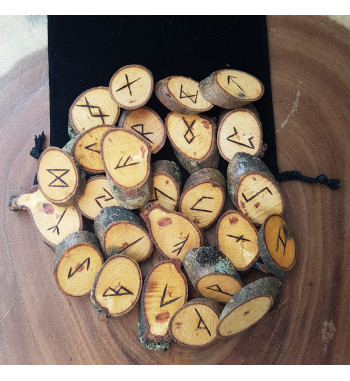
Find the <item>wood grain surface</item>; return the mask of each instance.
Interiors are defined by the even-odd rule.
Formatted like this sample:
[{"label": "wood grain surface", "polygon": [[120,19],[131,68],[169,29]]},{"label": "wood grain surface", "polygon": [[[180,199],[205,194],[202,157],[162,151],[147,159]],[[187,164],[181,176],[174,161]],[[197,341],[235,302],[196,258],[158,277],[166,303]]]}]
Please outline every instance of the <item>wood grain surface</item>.
[{"label": "wood grain surface", "polygon": [[[341,179],[341,189],[333,191],[324,186],[291,181],[280,184],[286,207],[285,217],[294,234],[297,247],[297,264],[283,282],[276,304],[263,320],[248,330],[228,339],[215,341],[207,347],[199,349],[189,349],[173,343],[169,351],[164,353],[145,350],[138,341],[137,307],[126,317],[101,323],[88,297],[70,298],[60,293],[56,286],[53,274],[53,254],[34,229],[29,215],[25,211],[13,212],[8,211],[8,196],[28,190],[32,183],[37,163],[29,154],[33,144],[33,136],[44,131],[49,136],[49,93],[47,51],[41,51],[23,59],[7,74],[0,78],[0,169],[1,173],[0,298],[0,364],[350,364],[350,358],[350,263],[348,259],[350,239],[349,206],[350,91],[350,32],[324,16],[270,16],[268,24],[273,98],[279,167],[280,171],[297,169],[310,176],[322,174]],[[144,276],[161,257],[155,253],[142,267]],[[245,277],[245,282],[262,276],[255,271],[249,271]],[[209,243],[213,243],[215,225],[207,233]],[[190,297],[197,296],[190,286]],[[227,200],[226,209],[231,206]]]}]

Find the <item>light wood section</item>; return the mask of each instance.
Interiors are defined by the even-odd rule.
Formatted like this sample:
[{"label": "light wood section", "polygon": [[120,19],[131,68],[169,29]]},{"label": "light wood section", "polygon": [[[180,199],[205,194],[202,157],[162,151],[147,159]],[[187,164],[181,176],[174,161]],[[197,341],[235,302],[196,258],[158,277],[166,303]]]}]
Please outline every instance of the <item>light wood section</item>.
[{"label": "light wood section", "polygon": [[101,125],[107,125],[114,126],[119,116],[120,108],[112,98],[108,87],[95,87],[97,88],[92,88],[84,92],[77,97],[70,108],[69,113],[69,123],[75,133],[79,134],[93,127]]},{"label": "light wood section", "polygon": [[135,305],[139,299],[142,287],[142,277],[139,265],[132,259],[123,255],[116,255],[106,261],[98,272],[94,281],[91,297],[93,303],[101,315],[107,318],[119,317],[129,312]]},{"label": "light wood section", "polygon": [[262,134],[261,123],[255,114],[248,109],[238,109],[225,113],[224,115],[220,120],[218,127],[217,141],[218,148],[221,155],[226,161],[230,161],[237,152],[245,152],[254,155],[260,155],[262,148]]},{"label": "light wood section", "polygon": [[257,231],[254,225],[240,213],[233,210],[228,210],[218,221],[216,229],[216,240],[218,247],[230,260],[236,268],[237,270],[242,271],[246,270],[252,266],[259,257],[259,253],[257,239]]},{"label": "light wood section", "polygon": [[196,285],[198,292],[203,296],[214,300],[220,303],[227,303],[236,292],[242,288],[242,284],[232,277],[228,275],[222,274],[209,274],[199,279]]},{"label": "light wood section", "polygon": [[125,109],[135,109],[145,105],[147,103],[153,92],[153,75],[148,69],[140,65],[128,65],[119,69],[112,77],[109,85],[111,94],[116,103],[121,107]]}]

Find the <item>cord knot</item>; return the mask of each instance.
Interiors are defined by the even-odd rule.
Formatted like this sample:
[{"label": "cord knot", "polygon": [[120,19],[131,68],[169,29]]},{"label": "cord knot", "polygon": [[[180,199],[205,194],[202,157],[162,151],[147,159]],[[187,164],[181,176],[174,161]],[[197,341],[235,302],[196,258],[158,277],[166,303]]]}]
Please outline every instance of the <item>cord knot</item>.
[{"label": "cord knot", "polygon": [[318,177],[316,178],[319,183],[322,184],[326,184],[328,181],[328,179],[326,175],[322,174],[318,175],[320,176],[316,176]]}]

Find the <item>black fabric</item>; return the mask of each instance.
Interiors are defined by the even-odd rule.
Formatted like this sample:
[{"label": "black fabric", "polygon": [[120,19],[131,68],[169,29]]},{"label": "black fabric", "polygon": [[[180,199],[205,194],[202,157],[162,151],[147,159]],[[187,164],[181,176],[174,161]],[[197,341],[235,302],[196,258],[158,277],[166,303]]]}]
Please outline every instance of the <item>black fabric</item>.
[{"label": "black fabric", "polygon": [[[92,87],[109,85],[110,78],[121,67],[128,64],[140,64],[148,68],[153,74],[155,82],[171,75],[182,75],[200,81],[216,70],[227,68],[242,70],[254,75],[262,81],[265,87],[265,95],[255,105],[260,115],[263,129],[263,139],[268,147],[263,159],[275,176],[278,174],[271,90],[268,45],[265,16],[48,16],[49,77],[50,83],[50,145],[61,147],[69,140],[67,131],[69,108],[79,94]],[[158,154],[152,156],[152,160],[165,159],[177,161],[168,140]],[[164,119],[169,111],[153,95],[147,105],[156,111]],[[204,115],[218,117],[219,109],[215,107]],[[219,168],[226,175],[227,163],[221,158]],[[184,179],[188,177],[188,173],[183,171]]]}]

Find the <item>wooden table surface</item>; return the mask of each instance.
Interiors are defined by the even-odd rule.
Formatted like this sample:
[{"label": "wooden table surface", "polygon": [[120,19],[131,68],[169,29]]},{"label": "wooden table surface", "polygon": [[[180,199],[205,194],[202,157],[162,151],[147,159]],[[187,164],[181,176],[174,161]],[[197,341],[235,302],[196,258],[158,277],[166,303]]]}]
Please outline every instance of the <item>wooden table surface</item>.
[{"label": "wooden table surface", "polygon": [[[285,216],[295,235],[298,253],[296,266],[282,283],[281,291],[274,307],[263,320],[243,333],[201,349],[191,350],[174,343],[167,353],[148,351],[139,344],[136,307],[127,317],[105,323],[100,321],[88,297],[69,299],[57,290],[52,269],[52,253],[34,229],[29,215],[25,211],[9,212],[8,197],[28,190],[33,181],[37,163],[29,154],[33,144],[33,136],[44,131],[49,136],[49,92],[47,51],[40,51],[23,59],[7,74],[0,78],[0,171],[4,175],[1,183],[0,290],[0,364],[350,364],[350,251],[349,189],[350,169],[350,31],[323,16],[269,16],[268,23],[273,100],[279,165],[280,171],[298,169],[312,177],[322,173],[341,179],[341,188],[335,191],[320,185],[311,185],[293,181],[280,183],[286,206]],[[146,272],[150,264],[142,266]],[[209,242],[214,237],[209,231]],[[155,255],[153,261],[160,259]]]}]

